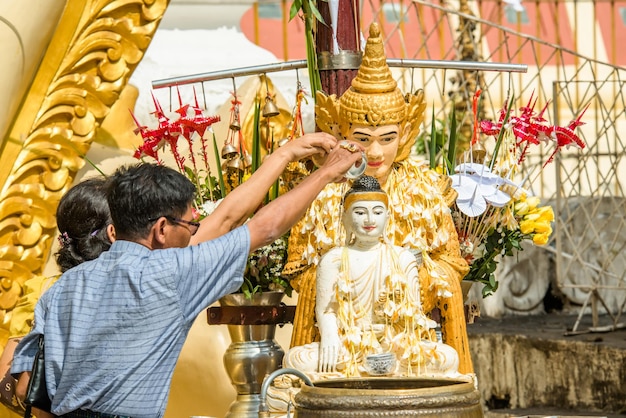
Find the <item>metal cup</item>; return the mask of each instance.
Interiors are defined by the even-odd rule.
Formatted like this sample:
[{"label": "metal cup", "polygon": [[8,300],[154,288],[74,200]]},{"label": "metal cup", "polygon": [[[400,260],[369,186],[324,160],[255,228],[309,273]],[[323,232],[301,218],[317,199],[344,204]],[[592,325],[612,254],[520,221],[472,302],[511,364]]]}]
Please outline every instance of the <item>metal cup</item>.
[{"label": "metal cup", "polygon": [[361,163],[357,167],[356,163],[346,172],[345,177],[345,178],[350,179],[355,179],[361,176],[365,171],[367,167],[367,159],[366,155],[363,151],[361,154]]}]

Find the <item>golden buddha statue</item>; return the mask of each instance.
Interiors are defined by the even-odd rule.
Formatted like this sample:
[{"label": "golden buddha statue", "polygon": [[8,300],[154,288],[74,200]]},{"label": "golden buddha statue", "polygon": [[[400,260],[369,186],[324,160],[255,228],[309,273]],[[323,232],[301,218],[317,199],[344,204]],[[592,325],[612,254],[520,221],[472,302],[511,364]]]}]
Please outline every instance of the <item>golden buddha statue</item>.
[{"label": "golden buddha statue", "polygon": [[[459,372],[465,374],[473,372],[466,329],[461,282],[468,270],[467,264],[460,254],[458,239],[449,208],[456,197],[449,180],[430,169],[427,162],[412,155],[411,151],[423,120],[426,105],[422,91],[402,95],[386,62],[383,44],[378,24],[371,25],[362,63],[351,86],[339,99],[334,95],[328,96],[321,92],[317,92],[316,111],[317,123],[321,130],[332,134],[339,139],[348,139],[361,144],[368,159],[365,174],[376,178],[389,197],[390,215],[385,235],[387,241],[410,250],[418,258],[422,308],[428,314],[434,307],[439,307],[444,342],[456,350],[459,357]],[[291,229],[288,262],[283,273],[292,278],[292,283],[299,296],[294,323],[291,346],[299,346],[320,340],[315,322],[316,269],[322,255],[332,248],[345,244],[346,238],[341,225],[342,197],[351,186],[349,181],[342,184],[330,184],[320,194],[297,225]]]}]

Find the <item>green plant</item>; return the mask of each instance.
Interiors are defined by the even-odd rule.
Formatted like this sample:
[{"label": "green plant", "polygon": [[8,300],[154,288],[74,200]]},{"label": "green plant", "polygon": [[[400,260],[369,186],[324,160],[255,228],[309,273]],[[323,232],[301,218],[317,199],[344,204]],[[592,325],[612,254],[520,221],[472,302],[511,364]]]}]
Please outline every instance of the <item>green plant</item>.
[{"label": "green plant", "polygon": [[252,252],[249,257],[244,275],[244,282],[240,290],[243,293],[249,298],[254,294],[264,291],[283,291],[289,296],[291,296],[292,288],[289,280],[281,275],[281,273],[286,262],[287,254],[288,234],[281,237],[269,245],[262,247]]},{"label": "green plant", "polygon": [[314,36],[313,37],[315,19],[321,23],[325,24],[324,20],[316,6],[316,2],[311,0],[294,0],[290,9],[290,20],[294,18],[301,10],[305,26],[305,36],[307,55],[307,66],[309,74],[309,78],[311,87],[311,94],[314,99],[316,96],[316,92],[322,88],[320,76],[317,61],[317,55]]},{"label": "green plant", "polygon": [[[522,242],[529,239],[536,245],[546,245],[552,232],[551,223],[555,219],[551,206],[539,206],[540,200],[514,181],[514,176],[520,172],[520,166],[530,144],[538,144],[541,136],[559,129],[548,125],[540,115],[536,115],[530,106],[521,108],[522,113],[519,117],[512,112],[513,99],[501,110],[498,122],[482,121],[479,126],[475,118],[475,136],[479,127],[482,132],[496,138],[492,152],[483,156],[479,161],[471,150],[465,154],[461,163],[455,167],[454,162],[455,119],[454,112],[450,119],[448,138],[444,134],[446,126],[433,120],[430,137],[436,139],[430,141],[428,150],[431,167],[451,177],[453,187],[458,194],[455,203],[451,208],[452,216],[459,240],[461,255],[469,264],[469,271],[464,280],[482,283],[483,298],[498,290],[498,283],[495,273],[501,257],[512,256],[523,250]],[[475,146],[478,139],[476,135],[470,143]],[[447,148],[447,157],[441,158]],[[473,100],[478,100],[479,92]]]},{"label": "green plant", "polygon": [[[251,155],[241,144],[243,139],[239,137],[239,152],[231,155],[223,163],[213,130],[207,129],[210,124],[219,121],[219,117],[205,117],[201,109],[180,103],[180,108],[175,112],[180,116],[175,120],[169,120],[155,99],[156,115],[159,123],[158,128],[150,129],[136,123],[144,141],[135,154],[140,159],[150,158],[163,165],[158,152],[169,152],[174,158],[177,169],[196,186],[197,192],[195,203],[196,212],[199,219],[209,216],[228,193],[244,182],[258,169],[262,162],[260,123],[260,99],[254,102],[254,118]],[[239,291],[250,297],[256,293],[271,290],[282,290],[290,296],[292,289],[287,279],[280,275],[286,260],[288,238],[285,236],[266,246],[258,249],[250,255],[244,275],[244,282]],[[278,179],[268,192],[264,200],[265,204],[279,196],[280,183]],[[217,168],[213,174],[209,161],[214,161]],[[271,137],[271,147],[267,153],[273,152],[274,141]],[[184,139],[187,147],[179,146],[179,141]],[[240,103],[234,97],[233,105]]]}]

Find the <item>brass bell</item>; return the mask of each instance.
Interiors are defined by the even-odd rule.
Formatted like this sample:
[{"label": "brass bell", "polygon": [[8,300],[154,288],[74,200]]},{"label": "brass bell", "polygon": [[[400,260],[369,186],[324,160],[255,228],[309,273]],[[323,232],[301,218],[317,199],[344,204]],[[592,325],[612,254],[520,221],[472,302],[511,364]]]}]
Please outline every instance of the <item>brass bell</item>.
[{"label": "brass bell", "polygon": [[241,158],[237,157],[236,157],[227,161],[227,165],[228,169],[233,170],[243,170],[243,164]]},{"label": "brass bell", "polygon": [[466,161],[469,161],[474,163],[483,164],[486,156],[486,151],[484,146],[480,142],[476,142],[471,148],[471,150],[466,151],[464,157]]},{"label": "brass bell", "polygon": [[269,95],[265,98],[266,102],[263,108],[262,113],[263,117],[267,118],[279,115],[280,113],[279,109]]},{"label": "brass bell", "polygon": [[277,144],[279,146],[277,147],[281,147],[287,144],[290,140],[289,138],[285,138],[280,140],[279,140]]},{"label": "brass bell", "polygon": [[234,131],[239,131],[241,128],[241,126],[238,120],[235,119],[230,125],[230,129]]},{"label": "brass bell", "polygon": [[238,150],[230,143],[226,143],[222,149],[221,154],[222,158],[227,160],[235,157],[238,156]]},{"label": "brass bell", "polygon": [[248,152],[244,152],[243,158],[243,162],[244,168],[248,168],[252,166],[252,157]]}]

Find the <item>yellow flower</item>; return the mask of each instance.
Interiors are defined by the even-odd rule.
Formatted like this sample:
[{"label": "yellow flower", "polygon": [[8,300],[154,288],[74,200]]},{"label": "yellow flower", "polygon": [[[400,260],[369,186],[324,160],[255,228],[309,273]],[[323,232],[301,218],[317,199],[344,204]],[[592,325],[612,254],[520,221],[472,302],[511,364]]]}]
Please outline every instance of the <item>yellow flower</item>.
[{"label": "yellow flower", "polygon": [[514,203],[514,212],[518,215],[522,216],[527,214],[529,210],[529,205],[524,199]]},{"label": "yellow flower", "polygon": [[549,233],[535,234],[533,237],[533,243],[536,245],[541,246],[546,245],[549,239],[550,233],[551,235],[552,230],[550,229]]},{"label": "yellow flower", "polygon": [[535,234],[540,234],[545,233],[552,230],[549,222],[535,222],[534,229]]},{"label": "yellow flower", "polygon": [[520,230],[523,234],[528,235],[526,234],[531,234],[535,229],[536,222],[532,220],[525,220],[521,222],[520,223]]},{"label": "yellow flower", "polygon": [[550,222],[554,221],[554,215],[553,208],[550,206],[545,206],[538,208],[538,210],[540,215],[539,219],[542,221],[546,222]]},{"label": "yellow flower", "polygon": [[526,201],[528,204],[530,210],[532,210],[536,208],[539,205],[540,201],[539,197],[533,196],[526,198]]}]

